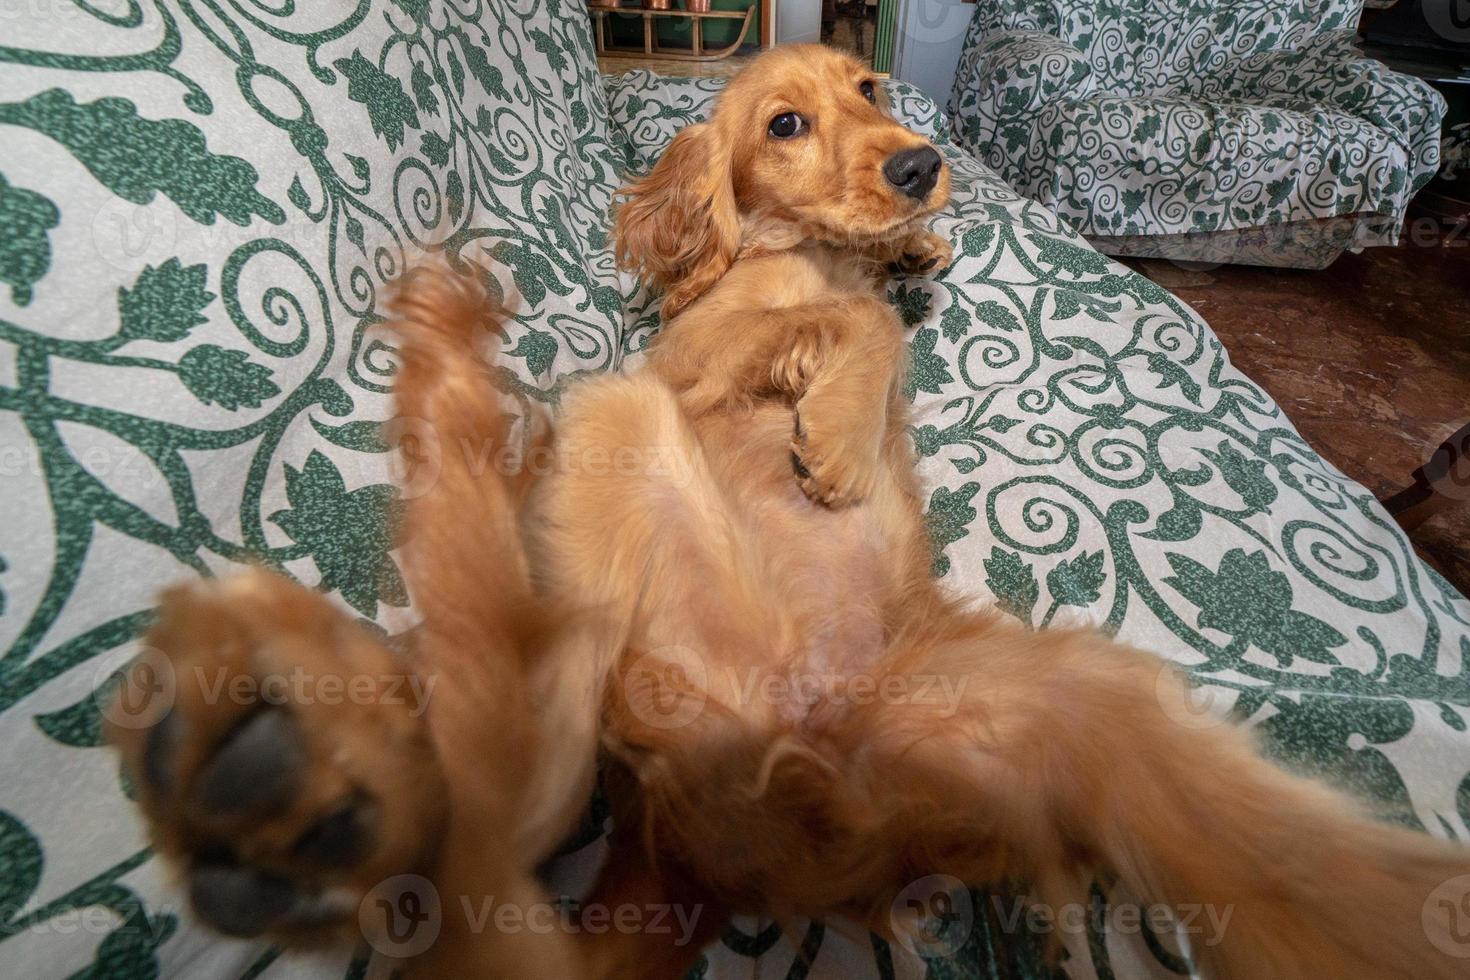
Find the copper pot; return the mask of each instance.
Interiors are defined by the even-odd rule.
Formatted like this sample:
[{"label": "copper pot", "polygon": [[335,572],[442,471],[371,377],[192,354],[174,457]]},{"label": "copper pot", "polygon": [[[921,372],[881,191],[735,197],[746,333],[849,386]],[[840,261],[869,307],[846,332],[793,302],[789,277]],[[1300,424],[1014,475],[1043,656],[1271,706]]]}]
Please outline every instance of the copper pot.
[{"label": "copper pot", "polygon": [[620,4],[620,0],[587,0],[589,6],[597,8],[609,8],[616,9]]},{"label": "copper pot", "polygon": [[700,13],[708,13],[711,9],[711,0],[684,0],[685,6],[689,12]]},{"label": "copper pot", "polygon": [[672,8],[672,0],[642,0],[642,4],[645,9],[656,10],[667,10]]}]

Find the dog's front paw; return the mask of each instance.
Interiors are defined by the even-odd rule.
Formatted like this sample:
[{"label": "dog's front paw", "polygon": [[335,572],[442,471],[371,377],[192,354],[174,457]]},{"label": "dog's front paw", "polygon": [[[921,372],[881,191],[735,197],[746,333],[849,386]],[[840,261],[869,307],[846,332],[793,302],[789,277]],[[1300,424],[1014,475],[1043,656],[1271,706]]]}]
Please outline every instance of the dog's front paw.
[{"label": "dog's front paw", "polygon": [[166,595],[144,654],[131,668],[105,713],[110,741],[119,749],[158,849],[179,869],[198,917],[226,935],[267,935],[308,944],[360,936],[359,915],[363,901],[381,881],[416,867],[440,817],[435,802],[443,797],[422,714],[428,691],[381,646],[321,597],[270,573],[255,571],[231,579],[179,588]]},{"label": "dog's front paw", "polygon": [[791,446],[793,468],[799,485],[809,498],[831,508],[850,506],[861,502],[870,495],[879,472],[880,445],[876,434],[868,434],[855,427],[830,426],[817,406],[802,407],[799,403],[795,420],[795,431]]},{"label": "dog's front paw", "polygon": [[915,275],[932,275],[948,267],[953,259],[953,249],[949,242],[933,232],[923,231],[895,245],[889,270],[898,274]]}]

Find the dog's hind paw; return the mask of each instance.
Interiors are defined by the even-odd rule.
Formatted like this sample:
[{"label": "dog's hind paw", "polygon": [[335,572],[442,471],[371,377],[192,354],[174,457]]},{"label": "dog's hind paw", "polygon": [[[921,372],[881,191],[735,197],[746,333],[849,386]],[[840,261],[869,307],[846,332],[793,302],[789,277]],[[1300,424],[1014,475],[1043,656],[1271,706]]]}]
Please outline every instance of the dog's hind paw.
[{"label": "dog's hind paw", "polygon": [[439,775],[421,716],[429,692],[373,638],[320,596],[263,570],[231,578],[182,587],[166,594],[146,646],[103,713],[160,852],[182,871],[191,903],[200,918],[223,933],[239,936],[269,935],[303,944],[358,935],[359,905],[377,884],[419,866],[439,821]]}]

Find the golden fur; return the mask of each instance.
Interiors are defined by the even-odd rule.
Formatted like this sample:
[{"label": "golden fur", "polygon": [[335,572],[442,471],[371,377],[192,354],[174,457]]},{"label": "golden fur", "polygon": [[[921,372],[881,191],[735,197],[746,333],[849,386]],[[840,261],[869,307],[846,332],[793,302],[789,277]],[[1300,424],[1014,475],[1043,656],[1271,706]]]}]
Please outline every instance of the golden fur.
[{"label": "golden fur", "polygon": [[[1225,943],[1196,950],[1209,977],[1233,980],[1449,980],[1464,968],[1427,941],[1421,914],[1434,887],[1470,869],[1457,847],[1367,819],[1345,798],[1267,766],[1236,729],[1188,726],[1187,685],[1156,658],[1083,631],[1036,631],[944,595],[934,581],[905,425],[902,327],[876,287],[888,264],[943,265],[949,249],[921,225],[947,199],[948,173],[921,203],[891,191],[879,170],[893,152],[925,145],[865,97],[866,68],[824,48],[778,48],[730,83],[711,121],[683,130],[648,177],[629,187],[615,227],[621,260],[667,290],[666,324],[641,372],[589,381],[568,394],[554,439],[555,472],[538,482],[473,465],[505,438],[477,345],[492,321],[473,282],[426,270],[405,283],[396,301],[406,361],[397,391],[402,414],[426,422],[438,445],[410,447],[438,476],[410,504],[405,546],[410,583],[425,622],[410,669],[441,679],[418,726],[407,715],[293,708],[307,730],[307,779],[284,813],[217,819],[190,788],[242,710],[205,704],[181,690],[173,711],[187,723],[177,747],[150,729],[115,729],[112,736],[140,781],[141,802],[161,851],[188,874],[207,842],[226,841],[239,863],[273,870],[314,896],[337,890],[356,900],[394,870],[426,873],[446,900],[445,932],[413,965],[421,976],[678,978],[730,914],[846,917],[886,933],[890,906],[907,883],[935,872],[975,882],[1023,881],[1052,903],[1079,897],[1094,874],[1113,875],[1150,900],[1234,907]],[[169,593],[151,642],[181,667],[201,661],[259,674],[281,659],[331,670],[403,671],[377,643],[309,592],[264,572]],[[681,946],[662,933],[474,931],[455,913],[457,895],[530,903],[545,897],[533,873],[585,806],[600,744],[618,828],[594,901],[699,905],[696,940]],[[377,831],[367,855],[349,869],[320,867],[293,855],[291,843],[352,786],[375,801]],[[781,696],[751,697],[750,681],[812,679],[941,680],[955,700]],[[351,921],[273,924],[271,932],[297,942],[354,935]],[[788,141],[766,135],[769,120],[799,111],[810,130]]]}]

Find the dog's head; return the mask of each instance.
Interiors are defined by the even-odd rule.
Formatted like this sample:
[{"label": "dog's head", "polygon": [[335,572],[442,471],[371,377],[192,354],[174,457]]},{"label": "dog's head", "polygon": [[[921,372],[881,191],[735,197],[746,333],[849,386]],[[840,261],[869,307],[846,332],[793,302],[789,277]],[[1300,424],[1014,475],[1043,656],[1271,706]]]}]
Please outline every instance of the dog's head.
[{"label": "dog's head", "polygon": [[624,189],[614,228],[619,262],[668,292],[662,310],[669,319],[713,285],[730,266],[743,244],[782,248],[811,240],[860,245],[907,235],[921,219],[943,207],[949,195],[949,170],[930,143],[892,120],[882,87],[869,68],[839,51],[811,44],[774,48],[736,76],[721,95],[711,119],[680,131],[647,177]]}]

